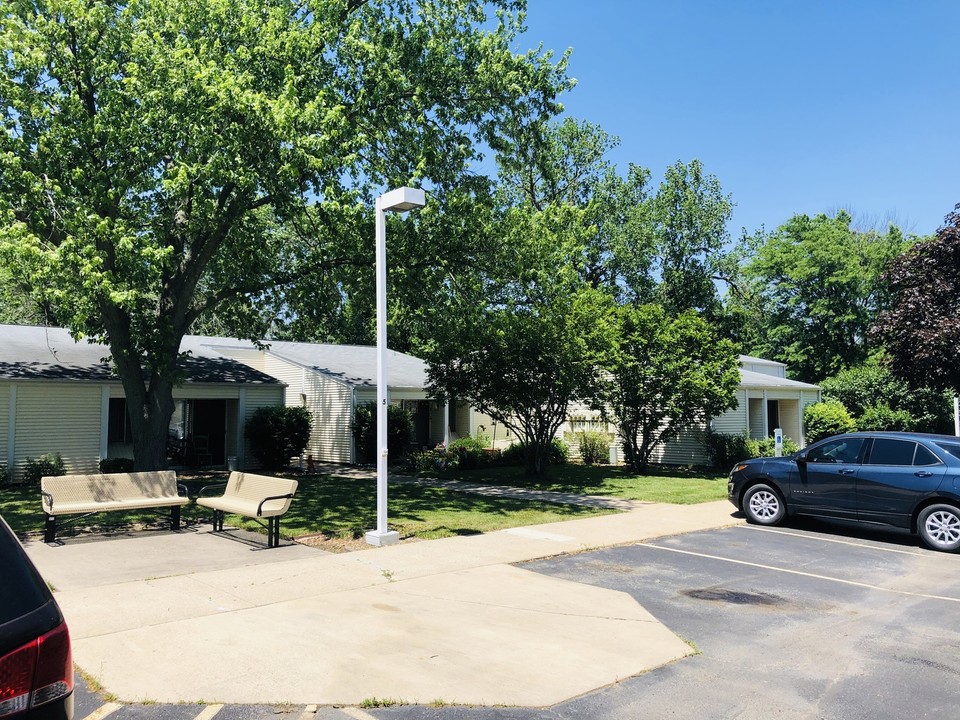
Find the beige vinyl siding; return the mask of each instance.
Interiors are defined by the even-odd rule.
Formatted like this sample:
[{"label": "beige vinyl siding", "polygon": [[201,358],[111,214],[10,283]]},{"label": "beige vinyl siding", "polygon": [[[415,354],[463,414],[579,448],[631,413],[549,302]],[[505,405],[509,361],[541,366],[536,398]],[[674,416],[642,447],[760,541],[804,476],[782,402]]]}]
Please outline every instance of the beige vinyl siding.
[{"label": "beige vinyl siding", "polygon": [[704,465],[709,464],[709,459],[704,446],[703,439],[707,424],[702,423],[681,432],[678,437],[666,443],[658,445],[654,450],[651,456],[651,462],[675,465]]},{"label": "beige vinyl siding", "polygon": [[312,454],[316,461],[342,463],[351,463],[353,459],[352,435],[350,428],[353,410],[353,388],[316,373],[311,372],[305,377],[304,392],[307,398],[307,406],[313,414],[313,427],[306,454]]},{"label": "beige vinyl siding", "polygon": [[18,383],[16,399],[15,456],[12,464],[17,475],[21,472],[27,457],[36,458],[48,453],[60,452],[68,473],[89,473],[98,471],[101,433],[101,388],[99,384],[63,383],[44,381]]},{"label": "beige vinyl siding", "polygon": [[9,435],[10,389],[12,383],[0,383],[0,465],[8,465]]},{"label": "beige vinyl siding", "polygon": [[747,422],[745,402],[746,394],[745,390],[739,389],[736,393],[737,407],[730,409],[713,419],[712,424],[714,432],[733,435],[742,435],[747,429]]},{"label": "beige vinyl siding", "polygon": [[262,363],[263,367],[258,369],[286,384],[285,405],[292,407],[303,405],[301,395],[304,394],[305,375],[314,373],[298,365],[281,360],[273,356],[268,355]]}]

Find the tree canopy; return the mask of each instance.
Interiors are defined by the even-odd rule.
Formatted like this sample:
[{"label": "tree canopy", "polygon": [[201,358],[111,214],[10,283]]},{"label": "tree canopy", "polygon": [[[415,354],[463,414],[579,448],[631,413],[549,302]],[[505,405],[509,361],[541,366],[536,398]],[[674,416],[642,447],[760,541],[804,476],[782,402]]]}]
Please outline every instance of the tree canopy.
[{"label": "tree canopy", "polygon": [[934,238],[914,245],[911,249],[895,259],[883,277],[891,295],[890,307],[880,314],[873,329],[875,336],[883,341],[890,355],[892,372],[912,385],[927,386],[956,393],[960,392],[960,364],[956,361],[960,353],[960,204],[948,217]]},{"label": "tree canopy", "polygon": [[731,298],[731,304],[746,303],[742,317],[749,325],[745,333],[745,349],[752,354],[787,363],[792,374],[799,380],[813,383],[835,374],[844,368],[864,362],[878,347],[867,333],[885,299],[880,276],[887,264],[908,246],[909,242],[896,227],[891,227],[884,233],[857,231],[851,227],[852,216],[842,211],[833,217],[796,215],[772,233],[752,238],[757,250],[748,256],[744,270],[746,297]]},{"label": "tree canopy", "polygon": [[[557,112],[556,94],[568,86],[563,65],[539,50],[517,55],[512,48],[522,24],[522,3],[511,0],[439,0],[415,3],[350,0],[137,0],[121,4],[99,0],[0,0],[0,41],[5,49],[0,80],[0,177],[0,253],[74,336],[106,341],[127,397],[138,469],[162,466],[181,338],[196,323],[216,312],[221,328],[241,337],[261,339],[282,308],[285,290],[304,278],[318,279],[331,267],[358,261],[340,254],[370,218],[362,212],[382,186],[425,183],[441,192],[456,185],[481,150],[520,117],[536,119]],[[334,282],[326,297],[335,301],[339,290]]]}]

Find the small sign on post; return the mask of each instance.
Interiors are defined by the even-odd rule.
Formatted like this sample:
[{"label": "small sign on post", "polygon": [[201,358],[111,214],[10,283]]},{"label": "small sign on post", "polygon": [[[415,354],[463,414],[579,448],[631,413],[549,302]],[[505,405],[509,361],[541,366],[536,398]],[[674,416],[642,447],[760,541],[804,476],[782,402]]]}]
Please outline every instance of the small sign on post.
[{"label": "small sign on post", "polygon": [[774,451],[775,457],[783,457],[783,433],[782,428],[774,428],[774,441],[775,439]]}]

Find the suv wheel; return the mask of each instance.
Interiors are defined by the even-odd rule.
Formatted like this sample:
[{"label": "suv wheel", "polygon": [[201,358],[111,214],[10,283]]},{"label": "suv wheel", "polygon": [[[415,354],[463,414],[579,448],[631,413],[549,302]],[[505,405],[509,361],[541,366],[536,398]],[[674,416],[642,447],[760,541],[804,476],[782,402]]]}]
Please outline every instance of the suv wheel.
[{"label": "suv wheel", "polygon": [[953,551],[960,549],[960,509],[954,506],[945,504],[936,504],[925,508],[918,517],[918,531],[925,544],[934,550]]},{"label": "suv wheel", "polygon": [[785,516],[786,512],[784,503],[778,491],[769,485],[763,484],[757,484],[750,487],[743,496],[742,508],[749,523],[772,526],[780,523]]}]

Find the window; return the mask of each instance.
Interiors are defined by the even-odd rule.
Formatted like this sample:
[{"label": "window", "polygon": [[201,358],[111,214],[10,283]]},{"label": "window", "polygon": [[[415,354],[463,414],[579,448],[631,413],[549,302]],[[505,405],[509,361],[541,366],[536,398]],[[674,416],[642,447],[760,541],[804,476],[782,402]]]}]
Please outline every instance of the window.
[{"label": "window", "polygon": [[960,459],[960,444],[949,443],[941,442],[937,442],[937,446],[943,450],[956,458]]},{"label": "window", "polygon": [[109,403],[108,432],[108,442],[113,443],[127,443],[132,442],[132,435],[125,398],[110,398]]},{"label": "window", "polygon": [[816,446],[807,454],[807,461],[814,463],[857,463],[864,440],[860,438],[841,438]]},{"label": "window", "polygon": [[914,466],[924,466],[940,464],[940,460],[930,451],[925,447],[918,444],[916,450],[913,463]]},{"label": "window", "polygon": [[873,443],[867,463],[871,465],[881,465],[908,466],[913,465],[917,444],[911,441],[899,440],[887,438],[875,438]]}]

